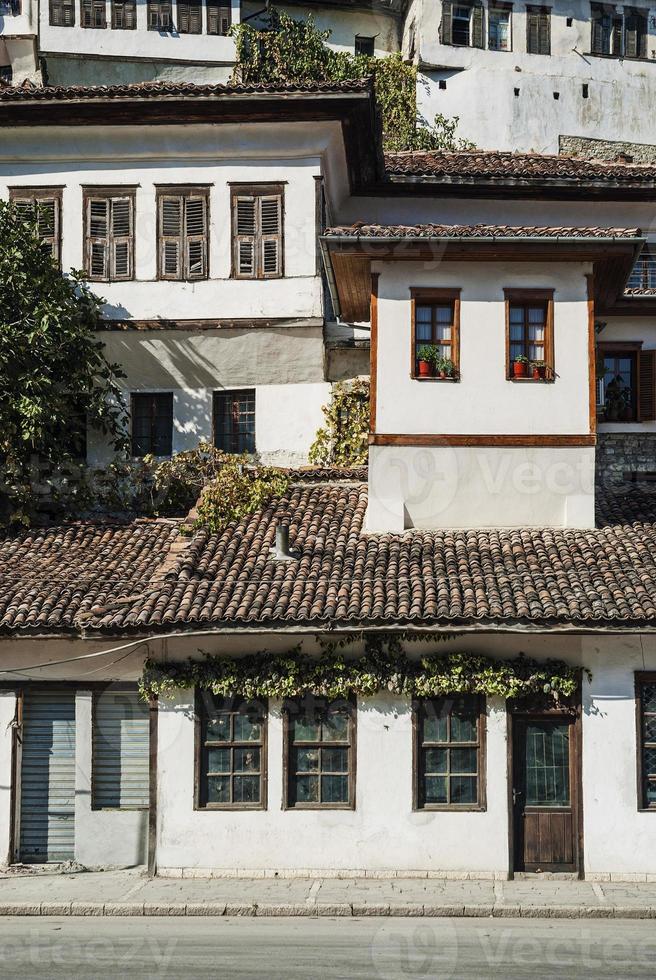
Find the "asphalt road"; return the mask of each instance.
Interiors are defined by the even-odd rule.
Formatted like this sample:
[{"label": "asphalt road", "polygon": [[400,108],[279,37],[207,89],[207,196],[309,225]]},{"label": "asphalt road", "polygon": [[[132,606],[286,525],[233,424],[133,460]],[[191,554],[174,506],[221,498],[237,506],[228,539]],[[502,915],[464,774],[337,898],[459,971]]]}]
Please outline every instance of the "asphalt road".
[{"label": "asphalt road", "polygon": [[504,978],[603,977],[653,977],[656,973],[656,929],[653,921],[464,919],[293,919],[203,918],[195,919],[131,918],[17,918],[0,918],[0,978],[173,978],[185,977],[240,978],[368,978],[390,980],[500,976]]}]

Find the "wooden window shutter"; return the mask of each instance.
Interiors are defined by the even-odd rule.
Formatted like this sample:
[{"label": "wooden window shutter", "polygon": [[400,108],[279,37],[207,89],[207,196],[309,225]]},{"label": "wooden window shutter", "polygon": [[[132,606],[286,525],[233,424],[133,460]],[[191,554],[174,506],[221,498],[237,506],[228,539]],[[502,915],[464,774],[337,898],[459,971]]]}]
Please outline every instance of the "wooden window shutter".
[{"label": "wooden window shutter", "polygon": [[183,3],[178,3],[178,29],[180,33],[191,34],[201,34],[201,11],[200,0],[189,0]]},{"label": "wooden window shutter", "polygon": [[539,15],[539,36],[538,53],[545,55],[550,55],[551,51],[551,16],[549,11],[543,10]]},{"label": "wooden window shutter", "polygon": [[656,420],[656,350],[641,350],[638,355],[639,363],[638,417],[639,421],[651,421]]},{"label": "wooden window shutter", "polygon": [[624,53],[626,57],[631,58],[646,57],[646,26],[645,19],[640,12],[633,10],[627,12],[625,16],[625,48]]},{"label": "wooden window shutter", "polygon": [[256,207],[257,199],[253,196],[236,196],[234,201],[235,255],[234,265],[237,276],[252,277],[256,276],[256,256],[255,252],[256,238]]},{"label": "wooden window shutter", "polygon": [[187,279],[198,279],[205,278],[207,274],[207,198],[203,196],[190,196],[185,201],[185,270]]},{"label": "wooden window shutter", "polygon": [[207,33],[213,35],[227,35],[229,31],[231,23],[231,7],[218,5],[214,3],[208,3],[207,8]]},{"label": "wooden window shutter", "polygon": [[116,280],[123,280],[132,278],[133,228],[132,198],[113,198],[111,202],[111,253],[110,257],[111,267],[111,279]]},{"label": "wooden window shutter", "polygon": [[444,44],[452,44],[452,4],[451,0],[443,0],[442,5],[442,18],[440,28],[440,41]]},{"label": "wooden window shutter", "polygon": [[163,196],[160,199],[160,277],[166,279],[180,279],[182,275],[182,238],[183,216],[183,197]]},{"label": "wooden window shutter", "polygon": [[91,279],[98,280],[105,280],[109,278],[109,252],[110,220],[109,216],[110,202],[108,198],[89,198],[87,202],[87,271]]},{"label": "wooden window shutter", "polygon": [[471,29],[471,46],[475,48],[484,48],[484,9],[481,3],[475,3],[472,8]]},{"label": "wooden window shutter", "polygon": [[538,11],[527,9],[527,52],[536,54],[540,53],[539,34],[540,14]]},{"label": "wooden window shutter", "polygon": [[598,7],[592,6],[591,38],[591,52],[594,54],[603,54],[603,11]]},{"label": "wooden window shutter", "polygon": [[11,200],[21,217],[31,225],[36,224],[36,230],[42,244],[44,252],[51,255],[55,262],[59,262],[60,246],[61,213],[60,206],[61,202],[59,197],[33,196],[18,197],[12,196]]},{"label": "wooden window shutter", "polygon": [[281,267],[281,197],[277,195],[270,197],[263,197],[259,198],[260,212],[261,254],[261,269],[263,277],[276,277],[280,275]]}]

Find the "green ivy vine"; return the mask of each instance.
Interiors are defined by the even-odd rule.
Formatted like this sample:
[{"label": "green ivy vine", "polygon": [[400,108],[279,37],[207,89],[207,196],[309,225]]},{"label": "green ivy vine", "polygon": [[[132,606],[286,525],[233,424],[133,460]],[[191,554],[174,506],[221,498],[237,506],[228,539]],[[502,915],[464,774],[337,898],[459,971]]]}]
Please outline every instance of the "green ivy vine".
[{"label": "green ivy vine", "polygon": [[455,136],[459,118],[448,119],[438,114],[431,125],[422,118],[417,109],[417,66],[405,62],[401,54],[397,53],[381,58],[333,50],[326,46],[332,31],[317,29],[311,14],[303,21],[294,19],[284,12],[273,7],[268,10],[263,27],[258,28],[243,22],[232,27],[231,32],[236,40],[236,64],[232,80],[245,83],[300,84],[323,81],[343,81],[373,76],[378,105],[381,111],[384,149],[391,151],[473,149],[473,143]]},{"label": "green ivy vine", "polygon": [[403,651],[400,637],[396,636],[383,641],[366,639],[364,655],[346,658],[335,643],[324,645],[321,656],[312,657],[302,652],[300,645],[283,654],[259,653],[236,658],[205,655],[202,660],[160,663],[150,659],[145,662],[140,688],[143,697],[171,697],[176,689],[208,689],[219,696],[238,695],[248,699],[269,697],[283,699],[308,693],[333,699],[350,695],[371,696],[383,690],[409,697],[422,697],[464,693],[474,693],[505,698],[550,697],[557,701],[575,695],[579,681],[579,669],[557,660],[538,662],[522,655],[510,660],[499,660],[471,653],[428,654],[412,660]]},{"label": "green ivy vine", "polygon": [[309,451],[309,462],[321,466],[357,466],[366,465],[368,460],[368,442],[370,385],[368,379],[357,379],[351,382],[337,382],[332,387],[330,404],[321,408],[325,418],[325,424],[317,431],[315,439]]}]

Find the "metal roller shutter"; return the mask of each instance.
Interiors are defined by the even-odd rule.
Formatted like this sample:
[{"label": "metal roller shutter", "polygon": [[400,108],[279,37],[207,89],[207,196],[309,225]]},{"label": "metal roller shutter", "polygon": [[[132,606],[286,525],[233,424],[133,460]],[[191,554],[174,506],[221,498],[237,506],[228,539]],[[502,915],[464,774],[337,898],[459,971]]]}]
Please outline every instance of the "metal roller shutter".
[{"label": "metal roller shutter", "polygon": [[141,700],[136,691],[103,691],[94,698],[93,741],[93,807],[98,808],[119,808],[124,809],[149,807],[149,712],[147,704]]},{"label": "metal roller shutter", "polygon": [[73,860],[75,841],[75,696],[73,691],[29,691],[24,696],[22,735],[20,832],[20,860],[27,863],[40,863]]}]

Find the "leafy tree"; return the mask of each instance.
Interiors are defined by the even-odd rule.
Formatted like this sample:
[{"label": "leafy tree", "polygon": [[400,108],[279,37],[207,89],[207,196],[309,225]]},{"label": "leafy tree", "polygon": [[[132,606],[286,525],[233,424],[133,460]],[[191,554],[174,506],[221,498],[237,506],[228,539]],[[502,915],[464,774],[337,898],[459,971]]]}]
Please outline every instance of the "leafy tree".
[{"label": "leafy tree", "polygon": [[261,30],[248,23],[242,23],[231,28],[237,43],[237,58],[233,77],[235,81],[247,83],[300,84],[322,81],[341,81],[373,76],[382,122],[384,148],[389,151],[473,149],[474,144],[456,136],[458,118],[449,119],[439,114],[431,125],[417,111],[417,66],[406,63],[399,52],[383,58],[331,50],[326,44],[331,34],[330,30],[317,30],[311,14],[303,21],[293,19],[283,11],[270,8],[266,25]]},{"label": "leafy tree", "polygon": [[107,363],[102,344],[95,331],[100,321],[101,300],[90,291],[79,271],[63,276],[37,234],[38,209],[20,213],[13,205],[0,202],[0,459],[3,465],[0,486],[0,523],[28,522],[35,512],[35,485],[49,479],[61,466],[79,454],[78,438],[85,424],[104,433],[118,449],[124,442],[124,409],[117,380],[124,376],[118,365]]}]

